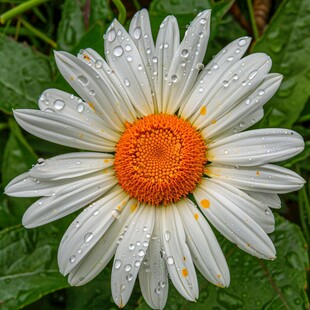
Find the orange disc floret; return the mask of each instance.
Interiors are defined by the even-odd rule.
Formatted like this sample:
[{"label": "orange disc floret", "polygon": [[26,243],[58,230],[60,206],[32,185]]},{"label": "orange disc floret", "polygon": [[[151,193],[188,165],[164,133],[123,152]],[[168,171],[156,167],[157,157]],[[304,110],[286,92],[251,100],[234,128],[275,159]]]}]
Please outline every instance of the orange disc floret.
[{"label": "orange disc floret", "polygon": [[114,165],[118,181],[122,188],[133,197],[142,202],[156,206],[161,205],[166,205],[176,201],[192,192],[200,181],[204,171],[204,166],[206,162],[206,147],[203,139],[198,131],[187,121],[174,115],[162,114],[152,114],[137,120],[132,124],[128,124],[116,147],[116,151]]}]

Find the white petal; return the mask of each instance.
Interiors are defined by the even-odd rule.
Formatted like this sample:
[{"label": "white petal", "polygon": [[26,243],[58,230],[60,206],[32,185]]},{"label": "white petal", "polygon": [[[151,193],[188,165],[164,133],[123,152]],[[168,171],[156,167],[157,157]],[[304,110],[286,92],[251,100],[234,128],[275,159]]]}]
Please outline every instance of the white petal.
[{"label": "white petal", "polygon": [[291,130],[275,128],[270,129],[259,129],[240,133],[221,139],[214,143],[209,143],[207,156],[209,161],[216,163],[233,165],[248,166],[260,165],[271,162],[278,162],[292,157],[301,152],[304,148],[304,142],[302,137],[297,133]]},{"label": "white petal", "polygon": [[188,28],[183,39],[176,52],[172,60],[167,79],[165,79],[164,88],[164,98],[163,100],[168,102],[166,110],[162,112],[170,114],[175,113],[187,96],[196,80],[199,71],[198,64],[202,63],[206,50],[210,32],[210,16],[211,12],[210,10],[206,10],[197,15]]},{"label": "white petal", "polygon": [[148,206],[140,205],[131,216],[126,223],[126,230],[124,231],[124,235],[116,251],[113,266],[111,280],[111,285],[113,298],[116,304],[121,308],[125,306],[130,296],[143,259],[147,251],[155,220],[155,208],[152,206]]},{"label": "white petal", "polygon": [[224,75],[243,55],[246,51],[252,39],[248,37],[242,37],[232,42],[219,52],[212,60],[202,71],[199,75],[195,84],[193,87],[188,99],[180,108],[180,116],[187,119],[196,112],[199,107],[203,104],[210,93],[214,88],[218,88],[218,86],[221,82],[220,80]]},{"label": "white petal", "polygon": [[24,129],[36,136],[45,140],[63,145],[81,149],[96,151],[111,152],[115,151],[115,142],[111,141],[107,135],[103,132],[96,131],[88,125],[72,118],[54,113],[46,112],[35,110],[21,109],[23,110],[14,110],[14,116],[19,125]]},{"label": "white petal", "polygon": [[139,278],[140,286],[143,296],[145,300],[151,308],[156,309],[163,309],[166,303],[168,295],[168,289],[169,285],[168,278],[168,273],[166,267],[166,263],[162,256],[162,251],[161,228],[160,213],[157,208],[155,208],[156,216],[153,233],[150,242],[145,258],[141,266],[139,273]]},{"label": "white petal", "polygon": [[105,126],[103,121],[94,111],[89,105],[84,102],[79,98],[57,89],[46,89],[42,94],[39,99],[38,104],[41,110],[47,112],[53,112],[56,114],[61,115],[65,117],[72,118],[81,123],[91,128],[96,131],[101,131],[104,129],[105,134],[108,139],[117,142],[119,137],[119,134]]},{"label": "white petal", "polygon": [[97,79],[99,78],[103,80],[109,87],[106,91],[112,92],[117,100],[113,103],[113,108],[122,121],[126,121],[131,122],[135,121],[137,117],[136,113],[126,92],[122,84],[119,80],[115,73],[101,56],[93,49],[87,48],[86,50],[82,50],[78,53],[78,57],[94,70],[94,73]]},{"label": "white petal", "polygon": [[250,191],[245,191],[246,193],[254,199],[259,201],[263,203],[271,208],[273,208],[277,209],[281,208],[281,201],[278,195],[276,194],[266,193]]},{"label": "white petal", "polygon": [[229,270],[224,255],[214,234],[208,223],[193,202],[188,199],[179,201],[178,205],[178,209],[183,221],[186,234],[186,240],[191,252],[195,265],[203,275],[206,278],[212,283],[221,287],[225,287],[229,286],[230,278]]},{"label": "white petal", "polygon": [[128,194],[123,191],[123,189],[117,186],[111,190],[109,194],[92,204],[82,212],[79,215],[69,227],[63,237],[60,244],[58,252],[58,263],[60,268],[60,272],[64,275],[67,275],[87,254],[96,244],[100,239],[104,235],[111,225],[119,215],[129,198]]},{"label": "white petal", "polygon": [[123,131],[124,127],[122,120],[119,117],[114,109],[114,105],[118,100],[108,83],[104,80],[96,77],[92,68],[80,59],[66,52],[55,52],[55,59],[59,70],[65,79],[86,102],[92,107],[96,114],[104,120],[105,125],[117,131]]},{"label": "white petal", "polygon": [[233,186],[228,183],[221,181],[222,180],[212,178],[208,180],[208,184],[209,183],[215,184],[215,186],[221,189],[221,195],[228,199],[232,200],[234,204],[254,220],[258,224],[259,224],[266,233],[270,233],[274,231],[275,220],[272,212],[267,205],[261,202],[254,199],[244,192]]},{"label": "white petal", "polygon": [[58,188],[56,192],[52,196],[43,198],[37,201],[28,208],[24,214],[22,222],[25,227],[30,228],[40,226],[63,217],[83,207],[96,199],[105,193],[117,183],[117,179],[113,173],[102,174],[103,173],[96,173],[90,177],[78,178],[78,180],[62,186]]},{"label": "white petal", "polygon": [[162,23],[159,30],[156,42],[155,56],[152,60],[153,71],[158,73],[154,75],[155,82],[155,88],[157,95],[158,112],[164,112],[167,108],[168,100],[164,100],[163,94],[163,90],[165,79],[168,75],[168,74],[173,57],[174,56],[179,45],[180,37],[178,24],[176,18],[173,16],[167,16]]},{"label": "white petal", "polygon": [[233,108],[249,94],[260,85],[268,73],[271,67],[271,61],[270,57],[262,53],[257,53],[248,56],[238,61],[221,77],[219,82],[212,88],[210,92],[206,94],[203,104],[191,118],[191,121],[199,130],[215,121],[219,117]]},{"label": "white petal", "polygon": [[160,208],[161,212],[162,237],[167,266],[170,277],[175,287],[179,292],[183,296],[187,299],[193,301],[198,298],[198,284],[195,270],[189,249],[187,245],[182,221],[179,214],[178,208],[174,205],[169,205]]},{"label": "white petal", "polygon": [[262,107],[275,93],[279,87],[283,77],[279,74],[269,74],[261,84],[248,96],[242,100],[233,109],[229,110],[209,125],[206,126],[202,131],[203,137],[207,140],[212,139],[213,140],[219,136],[223,137],[235,133],[243,131],[257,122],[262,118],[263,114]]},{"label": "white petal", "polygon": [[140,54],[135,44],[130,36],[118,21],[115,19],[107,31],[105,43],[105,52],[107,61],[122,83],[135,108],[141,115],[145,116],[154,113],[154,106],[151,92],[151,88],[144,64]]},{"label": "white petal", "polygon": [[264,231],[254,220],[238,207],[237,203],[232,196],[227,197],[226,192],[223,195],[223,188],[208,179],[204,179],[201,183],[195,190],[193,194],[199,206],[207,218],[215,227],[222,234],[229,240],[236,244],[245,251],[260,258],[269,259],[274,259],[276,251],[272,242],[268,236]]},{"label": "white petal", "polygon": [[269,193],[275,194],[276,193],[286,193],[298,190],[302,187],[305,182],[298,174],[288,169],[274,165],[265,165],[253,167],[249,167],[227,166],[215,164],[210,164],[207,168],[206,174],[210,177],[224,181],[240,189],[249,191]]},{"label": "white petal", "polygon": [[76,153],[70,153],[58,156],[42,161],[34,166],[28,173],[30,177],[37,179],[44,180],[60,180],[73,178],[78,177],[98,171],[106,169],[112,166],[114,162],[114,155],[110,154],[89,152],[78,152]]},{"label": "white petal", "polygon": [[120,215],[111,225],[108,230],[99,240],[96,244],[76,267],[71,270],[68,281],[71,285],[78,286],[86,284],[94,278],[104,269],[115,253],[118,244],[117,242],[119,238],[120,232],[124,230],[124,225],[133,209],[135,209],[137,203],[135,199],[131,199],[124,207]]}]

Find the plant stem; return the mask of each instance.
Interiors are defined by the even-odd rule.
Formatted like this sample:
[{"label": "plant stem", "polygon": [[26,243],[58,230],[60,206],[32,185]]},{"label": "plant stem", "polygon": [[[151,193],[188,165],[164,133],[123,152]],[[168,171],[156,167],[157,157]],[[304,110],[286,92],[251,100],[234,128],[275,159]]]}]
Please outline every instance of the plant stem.
[{"label": "plant stem", "polygon": [[118,19],[119,22],[123,25],[125,24],[126,18],[126,9],[122,2],[119,0],[112,0],[114,4],[117,8],[119,12]]},{"label": "plant stem", "polygon": [[43,33],[34,27],[26,21],[23,19],[21,19],[21,22],[25,28],[32,32],[34,35],[40,38],[44,41],[50,45],[54,48],[56,49],[57,47],[57,43],[51,39]]},{"label": "plant stem", "polygon": [[4,24],[9,20],[10,20],[16,16],[19,15],[24,12],[45,2],[49,0],[29,0],[19,5],[4,13],[0,15],[0,24]]},{"label": "plant stem", "polygon": [[247,0],[248,10],[249,10],[250,20],[253,32],[253,34],[256,41],[259,37],[259,35],[255,19],[254,12],[252,4],[252,0]]}]

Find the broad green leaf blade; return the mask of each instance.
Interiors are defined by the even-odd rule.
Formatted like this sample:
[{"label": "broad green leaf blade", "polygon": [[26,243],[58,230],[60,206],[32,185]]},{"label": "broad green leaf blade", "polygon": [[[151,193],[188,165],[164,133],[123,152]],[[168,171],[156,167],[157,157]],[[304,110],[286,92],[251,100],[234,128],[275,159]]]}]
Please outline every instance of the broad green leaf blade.
[{"label": "broad green leaf blade", "polygon": [[[200,296],[196,303],[189,302],[183,299],[174,288],[170,284],[169,291],[170,291],[168,301],[165,309],[191,309],[189,310],[220,309],[257,310],[266,309],[271,310],[308,309],[308,302],[305,290],[306,284],[306,271],[309,266],[306,244],[299,227],[276,215],[276,231],[271,236],[277,250],[277,259],[273,261],[260,260],[245,253],[226,240],[222,242],[222,247],[227,259],[231,275],[231,283],[229,288],[218,288],[208,282],[199,275]],[[149,309],[144,300],[138,309]]]},{"label": "broad green leaf blade", "polygon": [[30,230],[27,230],[21,227],[14,227],[0,232],[0,297],[1,309],[5,310],[18,309],[37,300],[46,294],[65,287],[68,287],[67,280],[59,273],[56,261],[56,252],[60,236],[58,231],[51,225],[47,226],[49,227]]},{"label": "broad green leaf blade", "polygon": [[48,59],[40,54],[34,52],[31,48],[24,44],[18,43],[12,39],[0,35],[0,87],[1,91],[0,102],[0,109],[6,113],[11,113],[13,108],[37,108],[37,102],[39,94],[44,90],[50,81],[52,74],[50,64]]},{"label": "broad green leaf blade", "polygon": [[299,117],[310,94],[310,62],[308,62],[310,46],[310,38],[309,36],[310,22],[309,14],[310,10],[310,1],[306,0],[300,0],[296,1],[284,1],[273,18],[269,26],[264,34],[254,47],[253,52],[265,52],[271,56],[273,63],[272,71],[281,73],[285,76],[281,86],[277,93],[266,106],[266,108],[273,108],[267,120],[270,126],[278,127],[276,126],[290,127]]}]

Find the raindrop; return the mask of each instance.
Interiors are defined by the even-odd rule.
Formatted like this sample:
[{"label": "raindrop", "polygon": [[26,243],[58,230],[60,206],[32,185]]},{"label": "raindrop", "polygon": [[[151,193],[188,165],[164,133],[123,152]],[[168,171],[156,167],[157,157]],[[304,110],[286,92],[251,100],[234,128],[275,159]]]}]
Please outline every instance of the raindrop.
[{"label": "raindrop", "polygon": [[147,226],[144,226],[142,230],[143,232],[147,232],[148,229]]},{"label": "raindrop", "polygon": [[97,59],[94,64],[97,69],[99,69],[103,66],[103,62],[101,60]]},{"label": "raindrop", "polygon": [[113,210],[112,211],[112,216],[117,219],[118,217],[119,219],[120,213],[118,210],[115,209]]},{"label": "raindrop", "polygon": [[87,86],[89,82],[87,78],[88,77],[83,76],[85,75],[81,75],[77,77],[77,79],[82,85],[83,86]]},{"label": "raindrop", "polygon": [[126,272],[129,272],[132,268],[133,267],[129,264],[126,264],[124,268]]},{"label": "raindrop", "polygon": [[129,87],[130,85],[130,83],[128,79],[126,78],[125,77],[124,82],[125,86]]},{"label": "raindrop", "polygon": [[152,59],[153,63],[157,63],[158,62],[158,58],[154,56]]},{"label": "raindrop", "polygon": [[216,62],[213,66],[213,69],[217,70],[219,67],[219,66]]},{"label": "raindrop", "polygon": [[172,256],[167,257],[167,261],[166,259],[167,265],[171,265],[170,266],[174,264],[174,260]]},{"label": "raindrop", "polygon": [[245,124],[244,122],[240,122],[239,125],[240,128],[242,128],[246,125]]},{"label": "raindrop", "polygon": [[245,102],[247,106],[248,105],[251,103],[251,99],[249,98],[247,98]]},{"label": "raindrop", "polygon": [[150,54],[151,53],[151,49],[149,48],[147,48],[146,51],[147,54]]},{"label": "raindrop", "polygon": [[158,284],[160,287],[164,288],[166,284],[165,283],[164,281],[160,281]]},{"label": "raindrop", "polygon": [[226,148],[224,151],[224,155],[225,153],[226,155],[230,153],[229,152]]},{"label": "raindrop", "polygon": [[84,239],[85,242],[87,243],[91,241],[94,235],[92,234],[94,233],[88,232],[89,233],[85,234]]},{"label": "raindrop", "polygon": [[128,248],[129,248],[129,250],[133,251],[135,249],[135,245],[134,244],[130,244]]},{"label": "raindrop", "polygon": [[117,259],[116,259],[114,263],[114,267],[115,269],[119,269],[120,268],[122,264],[121,260]]},{"label": "raindrop", "polygon": [[139,241],[137,241],[136,244],[138,247],[141,246],[141,242]]},{"label": "raindrop", "polygon": [[227,58],[227,61],[230,62],[235,58],[232,56],[231,56]]},{"label": "raindrop", "polygon": [[199,87],[198,91],[199,89],[199,93],[200,91],[201,93],[205,90],[204,89],[203,87]]},{"label": "raindrop", "polygon": [[124,291],[126,287],[125,284],[123,284],[120,286],[120,290],[123,291]]},{"label": "raindrop", "polygon": [[239,78],[239,77],[236,73],[233,77],[234,80],[238,80]]},{"label": "raindrop", "polygon": [[127,51],[131,51],[132,49],[131,45],[127,44],[125,46],[125,50]]},{"label": "raindrop", "polygon": [[94,217],[95,216],[99,214],[99,210],[95,210],[93,213]]},{"label": "raindrop", "polygon": [[133,277],[133,275],[132,274],[128,274],[126,277],[126,279],[128,282],[132,281]]},{"label": "raindrop", "polygon": [[200,21],[200,25],[201,24],[203,25],[207,23],[207,20],[204,18],[203,17]]},{"label": "raindrop", "polygon": [[138,65],[138,69],[140,72],[143,68],[141,64]]},{"label": "raindrop", "polygon": [[144,247],[148,247],[149,244],[148,241],[144,241],[143,244]]},{"label": "raindrop", "polygon": [[240,52],[240,49],[238,47],[235,52],[237,54],[241,53]]},{"label": "raindrop", "polygon": [[84,105],[83,104],[79,104],[77,107],[77,111],[80,113],[83,112],[84,108]]},{"label": "raindrop", "polygon": [[164,45],[164,49],[165,47],[167,49],[169,46],[168,42],[167,44],[166,42]]},{"label": "raindrop", "polygon": [[186,66],[186,61],[184,60],[183,59],[180,63],[181,66],[184,67]]},{"label": "raindrop", "polygon": [[249,74],[248,79],[251,80],[255,77],[258,72],[259,71],[255,70],[253,71]]},{"label": "raindrop", "polygon": [[187,49],[183,49],[181,52],[181,56],[185,58],[187,58],[189,54],[189,51]]},{"label": "raindrop", "polygon": [[200,38],[203,38],[204,36],[203,32],[200,32],[199,35]]},{"label": "raindrop", "polygon": [[123,53],[123,48],[119,45],[120,46],[116,46],[113,50],[113,54],[118,57],[120,57]]},{"label": "raindrop", "polygon": [[258,95],[262,96],[263,94],[264,96],[265,91],[262,89],[261,88],[258,92]]},{"label": "raindrop", "polygon": [[64,108],[65,104],[66,103],[62,100],[57,99],[57,100],[54,101],[54,105],[53,103],[55,109],[58,110],[62,110]]},{"label": "raindrop", "polygon": [[244,39],[240,39],[238,44],[239,46],[243,46],[248,42]]},{"label": "raindrop", "polygon": [[136,266],[134,267],[138,267],[142,264],[141,263],[140,261],[135,261],[134,265]]},{"label": "raindrop", "polygon": [[127,56],[127,58],[126,58],[128,62],[132,62],[133,59],[132,56]]},{"label": "raindrop", "polygon": [[80,225],[79,221],[76,221],[75,226],[77,229]]},{"label": "raindrop", "polygon": [[143,257],[145,255],[145,251],[142,249],[141,248],[138,252],[138,256]]},{"label": "raindrop", "polygon": [[223,85],[226,89],[229,85],[229,81],[225,80],[223,81]]},{"label": "raindrop", "polygon": [[140,27],[136,27],[133,31],[133,34],[134,38],[138,40],[141,36],[142,32]]},{"label": "raindrop", "polygon": [[176,83],[178,79],[177,75],[172,75],[171,77],[171,81],[174,83]]},{"label": "raindrop", "polygon": [[115,29],[111,29],[107,34],[107,39],[109,42],[113,42],[114,41],[116,37],[116,33]]},{"label": "raindrop", "polygon": [[96,94],[95,90],[91,89],[89,92],[90,95],[93,96]]},{"label": "raindrop", "polygon": [[164,234],[165,240],[168,241],[170,240],[171,235],[169,231],[166,231]]},{"label": "raindrop", "polygon": [[243,81],[242,84],[242,86],[246,86],[247,85],[246,81]]},{"label": "raindrop", "polygon": [[77,256],[73,255],[69,258],[69,262],[72,263],[74,263],[76,259],[76,257]]},{"label": "raindrop", "polygon": [[161,289],[159,288],[155,288],[154,291],[156,295],[157,293],[157,295],[161,293]]},{"label": "raindrop", "polygon": [[265,214],[268,215],[270,215],[270,211],[266,210],[265,209]]},{"label": "raindrop", "polygon": [[37,161],[37,164],[40,165],[44,165],[45,164],[45,160],[43,158],[39,158]]}]

